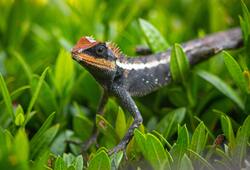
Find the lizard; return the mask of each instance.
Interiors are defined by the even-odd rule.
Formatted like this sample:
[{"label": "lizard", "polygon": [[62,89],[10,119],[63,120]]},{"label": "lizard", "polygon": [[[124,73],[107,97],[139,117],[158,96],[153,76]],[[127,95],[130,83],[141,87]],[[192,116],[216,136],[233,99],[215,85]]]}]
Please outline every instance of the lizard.
[{"label": "lizard", "polygon": [[[116,153],[121,150],[125,151],[128,144],[132,138],[134,130],[142,124],[143,120],[142,116],[135,102],[132,97],[137,96],[144,96],[170,83],[172,79],[170,69],[170,64],[171,48],[165,51],[154,54],[150,54],[143,56],[133,57],[129,57],[122,53],[118,46],[111,42],[104,42],[96,40],[94,38],[87,36],[82,37],[71,50],[72,58],[75,60],[90,72],[90,73],[103,88],[103,92],[97,114],[102,114],[109,97],[113,96],[118,99],[119,104],[123,109],[128,111],[134,118],[133,122],[119,144],[109,151],[110,154]],[[240,27],[227,30],[211,34],[202,38],[195,39],[181,44],[183,51],[184,51],[191,66],[193,66],[224,50],[239,48],[243,45],[242,34]],[[96,140],[98,133],[95,133],[93,140]]]}]

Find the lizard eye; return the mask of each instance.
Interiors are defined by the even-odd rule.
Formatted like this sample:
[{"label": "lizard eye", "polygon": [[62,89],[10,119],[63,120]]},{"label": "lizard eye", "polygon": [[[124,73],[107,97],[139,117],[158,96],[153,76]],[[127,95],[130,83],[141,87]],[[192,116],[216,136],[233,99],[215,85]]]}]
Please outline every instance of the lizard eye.
[{"label": "lizard eye", "polygon": [[98,46],[96,49],[96,53],[99,55],[103,55],[105,51],[105,47],[103,46]]}]

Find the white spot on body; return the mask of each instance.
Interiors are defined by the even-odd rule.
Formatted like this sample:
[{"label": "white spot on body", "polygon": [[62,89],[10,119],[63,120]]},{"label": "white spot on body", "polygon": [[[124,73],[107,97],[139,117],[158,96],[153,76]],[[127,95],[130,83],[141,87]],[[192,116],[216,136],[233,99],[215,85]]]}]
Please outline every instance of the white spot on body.
[{"label": "white spot on body", "polygon": [[170,62],[170,57],[166,57],[168,58],[160,59],[162,60],[153,61],[145,63],[130,63],[122,62],[118,60],[116,60],[117,67],[118,65],[121,68],[129,70],[133,70],[131,69],[138,70],[148,68],[157,67],[158,65],[165,64]]},{"label": "white spot on body", "polygon": [[147,79],[146,83],[148,84],[149,82]]},{"label": "white spot on body", "polygon": [[158,84],[158,79],[156,78],[154,82],[156,84]]}]

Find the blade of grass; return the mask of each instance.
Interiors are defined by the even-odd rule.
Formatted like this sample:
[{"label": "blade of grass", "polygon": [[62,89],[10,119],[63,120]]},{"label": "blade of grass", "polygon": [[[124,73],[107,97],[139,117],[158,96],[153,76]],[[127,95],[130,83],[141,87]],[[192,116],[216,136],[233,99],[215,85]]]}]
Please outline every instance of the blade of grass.
[{"label": "blade of grass", "polygon": [[0,85],[4,101],[5,102],[7,111],[12,119],[13,122],[15,119],[14,111],[13,111],[11,98],[5,82],[3,77],[1,73],[0,74]]},{"label": "blade of grass", "polygon": [[228,140],[229,141],[229,145],[230,149],[234,148],[235,146],[235,138],[231,122],[229,117],[224,115],[221,115],[221,121],[222,129],[224,133],[224,134]]},{"label": "blade of grass", "polygon": [[170,164],[166,153],[163,146],[159,140],[154,136],[151,134],[147,134],[146,137],[145,146],[147,149],[147,158],[148,160],[155,169],[170,169]]},{"label": "blade of grass", "polygon": [[243,92],[247,93],[247,83],[244,77],[241,69],[239,65],[235,59],[228,53],[224,51],[223,53],[225,65],[226,65],[227,69],[229,72],[231,76],[237,85],[242,91]]},{"label": "blade of grass", "polygon": [[180,169],[181,170],[185,170],[183,169],[188,170],[194,170],[192,163],[192,162],[186,154],[185,153],[181,160]]},{"label": "blade of grass", "polygon": [[239,165],[239,167],[242,167],[242,164],[244,159],[246,155],[248,142],[249,142],[250,130],[249,132],[250,126],[250,116],[248,116],[245,120],[243,124],[239,129],[236,136],[236,146],[233,151],[233,161],[235,161],[235,164]]},{"label": "blade of grass", "polygon": [[55,170],[67,170],[68,169],[66,164],[64,160],[63,160],[61,156],[60,156],[58,157],[57,158],[55,162],[54,169]]},{"label": "blade of grass", "polygon": [[58,125],[60,124],[57,124],[53,126],[48,129],[43,133],[41,135],[39,138],[40,139],[35,142],[37,143],[31,143],[33,144],[29,146],[31,146],[30,149],[31,150],[30,154],[31,159],[34,159],[39,156],[47,150],[50,144],[51,144],[55,137],[58,131],[60,126]]},{"label": "blade of grass", "polygon": [[196,160],[199,160],[202,164],[203,165],[207,167],[207,168],[211,170],[215,170],[213,166],[205,159],[202,157],[197,153],[190,149],[187,149],[188,152],[189,150],[190,155],[192,155],[198,159]]},{"label": "blade of grass", "polygon": [[[52,123],[52,120],[53,122],[55,116],[55,112],[51,113],[50,115],[45,121],[40,128],[32,138],[30,141],[30,145],[33,147],[35,147],[35,146],[34,142],[35,143],[40,140],[41,135],[49,128]],[[32,146],[33,144],[34,146]]]},{"label": "blade of grass", "polygon": [[161,132],[164,137],[167,138],[174,134],[175,133],[177,129],[176,128],[178,124],[182,122],[185,116],[186,112],[186,108],[179,108],[174,110],[173,110],[167,114],[166,115],[158,124],[157,127],[157,131]]},{"label": "blade of grass", "polygon": [[30,67],[21,55],[17,52],[13,52],[13,54],[17,59],[20,63],[24,70],[24,71],[26,74],[28,78],[29,82],[31,82],[32,78],[32,69]]},{"label": "blade of grass", "polygon": [[212,74],[202,70],[199,70],[197,73],[201,78],[207,81],[211,84],[218,90],[226,96],[233,101],[243,110],[244,110],[244,104],[242,100],[233,89],[224,82],[218,77]]},{"label": "blade of grass", "polygon": [[32,97],[28,107],[26,115],[26,119],[24,124],[25,126],[31,117],[31,114],[30,114],[33,107],[37,99],[42,86],[43,82],[48,71],[49,67],[47,67],[43,72],[39,79],[37,86]]},{"label": "blade of grass", "polygon": [[180,168],[181,160],[183,156],[188,148],[189,144],[189,138],[188,131],[186,127],[186,125],[185,125],[181,127],[178,127],[178,137],[176,143],[172,148],[170,151],[171,156],[172,156],[174,161],[173,164],[174,169],[178,169]]},{"label": "blade of grass", "polygon": [[171,75],[175,81],[182,80],[180,81],[185,82],[187,73],[188,73],[190,67],[189,64],[187,57],[182,48],[181,45],[177,44],[174,44],[174,46],[171,52],[170,67]]},{"label": "blade of grass", "polygon": [[206,132],[206,128],[203,122],[200,122],[200,123],[196,129],[195,130],[193,134],[192,139],[190,146],[190,150],[191,149],[200,154],[201,154],[205,147],[207,141],[208,133]]}]

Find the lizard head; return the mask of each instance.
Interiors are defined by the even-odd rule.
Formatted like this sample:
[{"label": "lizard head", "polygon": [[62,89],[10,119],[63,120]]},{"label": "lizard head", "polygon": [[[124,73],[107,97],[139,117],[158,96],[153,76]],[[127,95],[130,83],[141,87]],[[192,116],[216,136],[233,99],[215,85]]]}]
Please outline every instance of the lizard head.
[{"label": "lizard head", "polygon": [[112,77],[114,77],[117,68],[116,66],[116,62],[117,58],[121,55],[120,52],[119,48],[113,44],[109,42],[103,42],[94,40],[92,37],[85,36],[87,37],[82,37],[77,43],[71,50],[72,58],[82,65],[95,77],[107,78],[107,76]]},{"label": "lizard head", "polygon": [[71,52],[72,53],[72,57],[81,64],[85,65],[89,65],[91,67],[95,67],[101,69],[107,70],[111,70],[115,69],[115,61],[117,57],[107,43],[94,40],[92,37],[89,37],[85,36],[87,37],[82,37],[73,48]]}]

